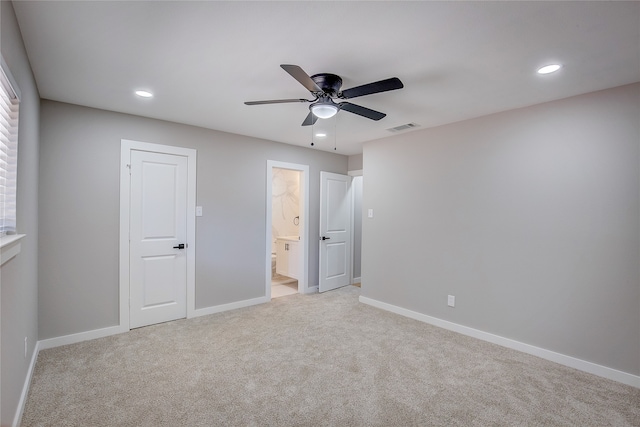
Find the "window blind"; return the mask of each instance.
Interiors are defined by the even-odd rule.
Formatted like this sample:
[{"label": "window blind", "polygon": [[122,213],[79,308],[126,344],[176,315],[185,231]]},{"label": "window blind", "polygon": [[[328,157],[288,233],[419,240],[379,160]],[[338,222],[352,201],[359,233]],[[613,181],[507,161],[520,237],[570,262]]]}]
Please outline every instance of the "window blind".
[{"label": "window blind", "polygon": [[4,71],[0,67],[0,166],[0,235],[9,234],[16,232],[16,198],[17,176],[18,131],[19,99]]}]

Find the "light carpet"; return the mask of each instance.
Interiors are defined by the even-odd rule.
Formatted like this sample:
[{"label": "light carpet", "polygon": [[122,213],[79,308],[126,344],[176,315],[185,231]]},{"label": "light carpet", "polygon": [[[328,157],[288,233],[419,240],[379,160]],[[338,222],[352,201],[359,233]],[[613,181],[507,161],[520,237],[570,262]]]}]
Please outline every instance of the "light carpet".
[{"label": "light carpet", "polygon": [[350,286],[324,294],[287,296],[265,304],[193,319],[163,323],[106,338],[40,351],[23,417],[23,426],[447,426],[640,426],[640,390],[563,366],[358,303],[360,289]]}]

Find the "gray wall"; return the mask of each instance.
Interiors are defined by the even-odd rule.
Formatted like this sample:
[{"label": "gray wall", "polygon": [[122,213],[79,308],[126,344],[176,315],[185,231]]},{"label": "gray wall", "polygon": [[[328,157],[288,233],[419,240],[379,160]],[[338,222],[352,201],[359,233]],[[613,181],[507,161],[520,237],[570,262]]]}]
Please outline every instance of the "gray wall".
[{"label": "gray wall", "polygon": [[363,169],[363,156],[362,154],[359,154],[355,155],[350,155],[348,158],[348,171],[358,171]]},{"label": "gray wall", "polygon": [[[639,376],[640,372],[640,83],[366,143],[363,150],[366,175],[362,209],[375,208],[375,219],[363,218],[363,296]],[[456,308],[446,307],[448,294],[456,296]]]},{"label": "gray wall", "polygon": [[[26,377],[37,339],[37,309],[38,189],[39,126],[39,96],[25,50],[11,3],[7,1],[0,2],[1,30],[0,36],[1,52],[21,92],[18,153],[17,202],[17,228],[19,233],[27,235],[21,242],[21,253],[3,266],[0,271],[1,301],[1,346],[1,392],[0,424],[11,425],[18,406],[20,396]],[[24,337],[28,339],[28,356],[24,357]]]},{"label": "gray wall", "polygon": [[344,174],[348,171],[346,156],[194,127],[43,100],[41,112],[40,197],[40,238],[39,337],[43,339],[118,325],[119,160],[121,138],[197,149],[197,204],[203,206],[204,215],[196,221],[196,309],[265,296],[265,233],[266,161],[272,160],[310,165],[309,284],[318,284],[318,244],[312,237],[319,235],[319,174],[321,170]]}]

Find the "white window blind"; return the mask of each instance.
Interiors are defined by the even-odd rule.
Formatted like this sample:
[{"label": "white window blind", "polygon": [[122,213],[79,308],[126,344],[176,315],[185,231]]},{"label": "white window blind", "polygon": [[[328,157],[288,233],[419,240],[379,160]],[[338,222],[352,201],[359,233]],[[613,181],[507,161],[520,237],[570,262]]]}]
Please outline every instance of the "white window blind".
[{"label": "white window blind", "polygon": [[4,71],[0,67],[0,166],[0,235],[9,234],[16,232],[16,197],[17,175],[18,129],[19,99]]}]

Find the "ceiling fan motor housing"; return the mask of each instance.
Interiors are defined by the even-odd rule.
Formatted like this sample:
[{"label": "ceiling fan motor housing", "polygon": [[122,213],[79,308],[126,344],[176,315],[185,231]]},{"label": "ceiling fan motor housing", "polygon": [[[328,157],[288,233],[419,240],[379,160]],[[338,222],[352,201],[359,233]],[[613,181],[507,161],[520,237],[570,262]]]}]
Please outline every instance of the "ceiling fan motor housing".
[{"label": "ceiling fan motor housing", "polygon": [[321,73],[310,76],[310,77],[323,92],[333,97],[337,97],[339,93],[340,89],[342,85],[342,79],[338,76],[334,74],[326,73]]}]

